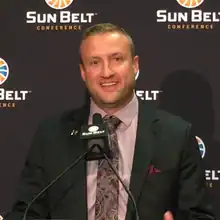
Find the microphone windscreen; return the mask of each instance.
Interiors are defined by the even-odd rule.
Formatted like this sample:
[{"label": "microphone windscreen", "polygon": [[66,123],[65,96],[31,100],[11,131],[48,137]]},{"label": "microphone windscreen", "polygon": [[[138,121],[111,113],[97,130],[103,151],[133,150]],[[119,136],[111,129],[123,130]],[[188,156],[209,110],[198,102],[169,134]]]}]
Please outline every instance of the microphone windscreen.
[{"label": "microphone windscreen", "polygon": [[102,124],[103,124],[103,120],[101,114],[97,113],[93,114],[93,125]]}]

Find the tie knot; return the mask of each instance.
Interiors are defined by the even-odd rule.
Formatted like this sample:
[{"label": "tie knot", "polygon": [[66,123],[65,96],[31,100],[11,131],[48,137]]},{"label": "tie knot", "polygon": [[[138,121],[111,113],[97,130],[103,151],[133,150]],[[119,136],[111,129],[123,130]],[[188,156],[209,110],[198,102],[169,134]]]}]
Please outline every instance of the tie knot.
[{"label": "tie knot", "polygon": [[104,120],[107,124],[109,129],[110,129],[110,131],[114,132],[117,128],[121,122],[122,121],[115,116],[113,115],[107,115],[103,118]]}]

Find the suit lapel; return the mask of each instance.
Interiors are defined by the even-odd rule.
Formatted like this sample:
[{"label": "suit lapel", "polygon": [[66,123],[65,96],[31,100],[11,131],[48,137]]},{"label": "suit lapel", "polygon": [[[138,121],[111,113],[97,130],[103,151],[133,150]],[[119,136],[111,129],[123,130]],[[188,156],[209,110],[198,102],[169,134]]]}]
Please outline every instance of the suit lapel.
[{"label": "suit lapel", "polygon": [[[80,155],[83,155],[85,151],[85,147],[79,136],[80,132],[80,129],[82,124],[86,124],[88,121],[89,113],[89,109],[88,107],[84,107],[69,113],[63,117],[63,122],[65,133],[69,135],[68,140],[69,146],[69,154],[68,152],[69,161],[73,161],[77,159]],[[71,181],[76,181],[76,177],[77,179],[77,187],[72,187],[71,190],[75,198],[79,198],[81,199],[77,199],[76,209],[72,210],[74,215],[76,219],[87,219],[88,217],[87,198],[87,186],[86,188],[87,182],[87,169],[86,162],[84,159],[82,162],[77,165],[74,169],[77,170],[77,175],[75,171],[74,179]]]},{"label": "suit lapel", "polygon": [[[136,139],[136,143],[132,169],[130,183],[130,190],[136,202],[138,202],[138,201],[144,181],[148,172],[148,168],[152,160],[153,156],[153,152],[156,146],[155,141],[155,137],[153,125],[155,120],[155,112],[154,107],[139,100],[139,107],[138,122]],[[130,219],[131,214],[129,210],[133,210],[131,201],[129,199],[128,205],[126,219]]]},{"label": "suit lapel", "polygon": [[[135,151],[134,155],[133,166],[131,173],[130,188],[131,192],[134,197],[135,201],[137,202],[141,192],[142,186],[148,172],[148,167],[152,161],[153,155],[153,151],[156,146],[154,122],[156,121],[154,107],[139,100],[139,106],[138,123],[137,130]],[[87,167],[85,161],[84,165],[77,168],[82,175],[81,176],[82,180],[78,187],[73,188],[75,195],[80,199],[78,204],[77,219],[87,219],[88,215],[87,200],[87,194],[86,190],[87,180]],[[66,121],[65,126],[65,130],[70,134],[75,131],[80,131],[81,124],[85,124],[88,122],[89,112],[89,107],[87,106],[71,113],[66,117],[64,117]],[[69,138],[73,138],[70,141],[72,146],[78,149],[73,149],[70,153],[75,160],[79,155],[81,155],[85,152],[85,148],[82,142],[77,134],[75,136]],[[130,212],[132,205],[131,201],[129,199],[126,220],[130,219],[131,214]]]}]

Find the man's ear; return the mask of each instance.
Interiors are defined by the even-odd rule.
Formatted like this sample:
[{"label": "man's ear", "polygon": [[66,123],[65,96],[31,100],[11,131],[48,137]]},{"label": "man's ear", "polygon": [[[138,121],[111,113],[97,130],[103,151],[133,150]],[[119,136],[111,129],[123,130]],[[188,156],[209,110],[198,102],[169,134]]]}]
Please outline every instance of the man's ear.
[{"label": "man's ear", "polygon": [[84,82],[85,80],[85,72],[84,65],[82,63],[80,64],[79,65],[81,76],[81,77],[83,80]]},{"label": "man's ear", "polygon": [[136,74],[139,70],[139,56],[136,55],[133,59],[133,65],[134,71]]}]

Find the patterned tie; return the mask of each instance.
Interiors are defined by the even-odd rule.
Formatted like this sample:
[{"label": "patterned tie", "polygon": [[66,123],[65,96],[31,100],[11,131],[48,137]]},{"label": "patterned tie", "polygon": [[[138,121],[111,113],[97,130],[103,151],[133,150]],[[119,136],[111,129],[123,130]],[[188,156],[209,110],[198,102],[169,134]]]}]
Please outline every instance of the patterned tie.
[{"label": "patterned tie", "polygon": [[[95,209],[95,219],[98,220],[117,220],[118,218],[118,206],[119,186],[119,182],[116,176],[109,166],[106,160],[105,161],[104,159],[99,161],[98,167],[97,182],[97,189]],[[111,159],[111,163],[112,165],[116,170],[118,173],[119,161],[119,150],[118,146],[117,135],[115,131],[121,121],[116,117],[114,116],[108,116],[108,115],[104,117],[104,120],[107,124],[109,130],[110,136],[111,141],[112,143],[110,147],[113,154],[113,159]]]}]

